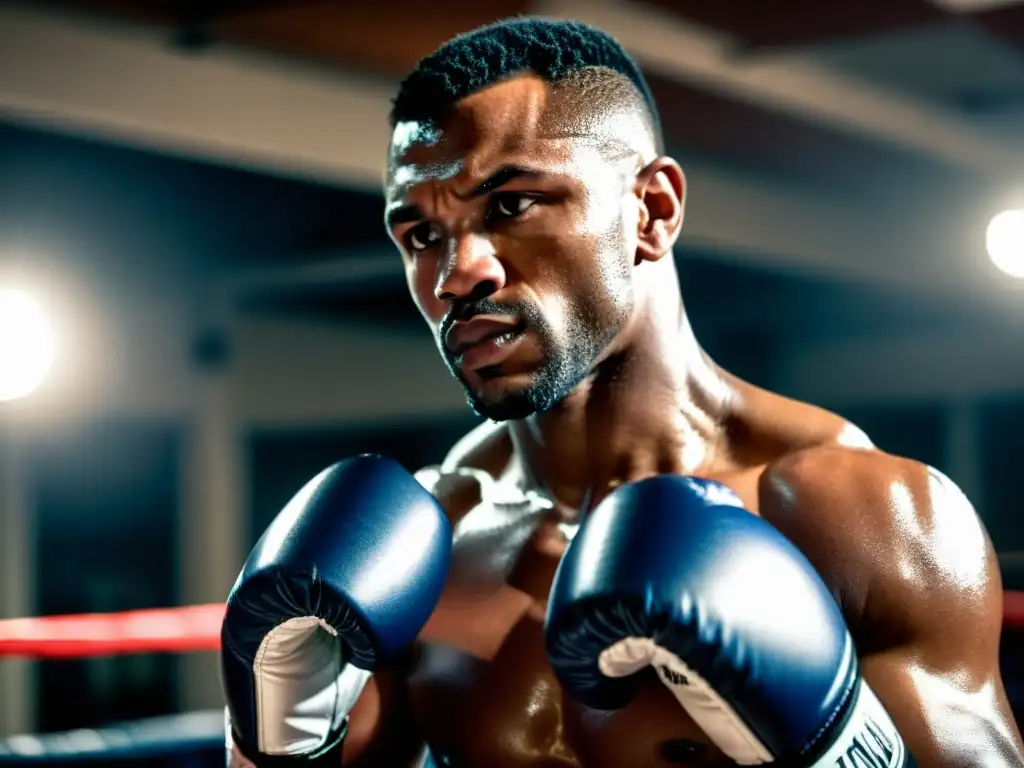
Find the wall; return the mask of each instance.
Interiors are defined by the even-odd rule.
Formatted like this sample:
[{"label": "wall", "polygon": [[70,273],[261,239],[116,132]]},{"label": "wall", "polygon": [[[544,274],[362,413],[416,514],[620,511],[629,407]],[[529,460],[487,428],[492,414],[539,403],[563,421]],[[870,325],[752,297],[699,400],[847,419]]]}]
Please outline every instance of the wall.
[{"label": "wall", "polygon": [[[46,390],[8,410],[8,455],[13,455],[10,437],[16,432],[21,443],[59,439],[62,431],[102,413],[180,425],[181,453],[177,593],[182,604],[223,600],[249,547],[246,520],[252,506],[249,458],[245,441],[250,432],[323,427],[356,427],[440,417],[466,418],[469,413],[458,386],[451,379],[426,332],[399,334],[369,327],[326,326],[292,319],[248,318],[183,308],[165,300],[125,300],[118,306],[96,304],[68,327],[70,343]],[[787,394],[842,408],[890,408],[926,403],[939,409],[942,463],[981,508],[986,505],[981,414],[989,397],[1024,391],[1024,359],[1010,334],[996,338],[922,336],[854,341],[794,350],[778,357],[771,384]],[[183,658],[180,668],[181,708],[214,707],[221,701],[214,654],[209,654]],[[8,535],[5,546],[24,553],[24,568],[32,563],[31,488],[15,486],[24,473],[6,472],[7,516],[14,520],[5,532],[22,532],[20,542]],[[200,327],[219,327],[232,341],[227,365],[200,369],[189,360],[189,333]],[[8,574],[4,612],[20,612],[32,604],[31,581]],[[7,664],[11,678],[4,683],[13,701],[30,702],[31,690],[23,669]],[[0,715],[0,732],[32,728],[32,717],[6,707]]]}]

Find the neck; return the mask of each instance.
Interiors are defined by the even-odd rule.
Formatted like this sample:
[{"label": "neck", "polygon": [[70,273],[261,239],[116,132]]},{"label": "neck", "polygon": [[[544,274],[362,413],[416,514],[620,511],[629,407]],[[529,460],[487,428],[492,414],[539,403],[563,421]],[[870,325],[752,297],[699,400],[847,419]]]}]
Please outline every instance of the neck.
[{"label": "neck", "polygon": [[677,299],[668,318],[647,310],[638,317],[630,341],[604,359],[584,382],[554,409],[511,424],[514,448],[527,472],[531,484],[548,494],[559,509],[571,515],[589,510],[618,485],[662,473],[692,474],[711,459],[732,404],[732,392],[719,370],[701,350]]}]

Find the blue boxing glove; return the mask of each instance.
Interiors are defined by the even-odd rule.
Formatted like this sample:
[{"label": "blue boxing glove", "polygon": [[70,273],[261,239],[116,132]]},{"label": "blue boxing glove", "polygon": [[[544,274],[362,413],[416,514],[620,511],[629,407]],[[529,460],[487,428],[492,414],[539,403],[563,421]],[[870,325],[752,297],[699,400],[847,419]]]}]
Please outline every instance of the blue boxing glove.
[{"label": "blue boxing glove", "polygon": [[854,644],[836,602],[807,559],[771,525],[745,510],[737,496],[719,483],[675,476],[661,476],[620,487],[598,506],[582,526],[561,561],[550,595],[545,630],[549,660],[567,694],[595,710],[624,708],[636,692],[642,670],[650,665],[697,725],[731,759],[742,766],[780,763],[797,768],[856,765],[895,767],[915,765],[885,709],[860,676]]},{"label": "blue boxing glove", "polygon": [[374,669],[412,643],[428,620],[440,596],[450,560],[452,531],[446,516],[432,495],[397,463],[380,457],[363,456],[334,464],[308,483],[277,516],[254,548],[230,594],[222,630],[221,671],[228,708],[229,765],[275,766],[314,762],[338,766],[349,713]]}]

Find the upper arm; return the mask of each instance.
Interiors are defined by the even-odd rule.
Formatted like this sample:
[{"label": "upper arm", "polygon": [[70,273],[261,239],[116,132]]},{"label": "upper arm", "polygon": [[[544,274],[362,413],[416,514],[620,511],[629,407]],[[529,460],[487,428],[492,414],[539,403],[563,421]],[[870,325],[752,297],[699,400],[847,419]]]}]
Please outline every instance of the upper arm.
[{"label": "upper arm", "polygon": [[991,543],[970,502],[946,476],[923,465],[876,452],[829,449],[795,457],[766,474],[762,487],[768,518],[802,549],[832,588],[857,642],[864,678],[885,706],[922,767],[1024,766],[1020,737],[1007,701],[999,669],[999,646],[1003,617],[1001,580]]},{"label": "upper arm", "polygon": [[923,525],[901,560],[907,576],[891,582],[877,599],[868,594],[864,619],[868,627],[896,619],[901,641],[889,648],[878,649],[862,659],[864,678],[888,708],[899,726],[915,744],[917,758],[925,766],[1024,766],[1019,733],[1007,700],[999,668],[999,648],[1003,618],[1002,585],[992,546],[970,502],[950,480],[934,470],[927,470],[927,497],[916,500],[915,510]]}]

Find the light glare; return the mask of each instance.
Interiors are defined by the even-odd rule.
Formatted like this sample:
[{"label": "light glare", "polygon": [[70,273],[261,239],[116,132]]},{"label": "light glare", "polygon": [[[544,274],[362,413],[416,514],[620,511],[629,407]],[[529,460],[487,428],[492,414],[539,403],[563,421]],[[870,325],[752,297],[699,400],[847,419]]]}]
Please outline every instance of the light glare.
[{"label": "light glare", "polygon": [[1024,279],[1024,210],[1007,210],[993,217],[987,229],[986,240],[987,249],[991,260],[1001,271],[1015,278]]},{"label": "light glare", "polygon": [[18,399],[29,395],[42,384],[53,363],[54,357],[54,341],[51,325],[41,305],[28,293],[20,290],[0,289],[0,402]]}]

